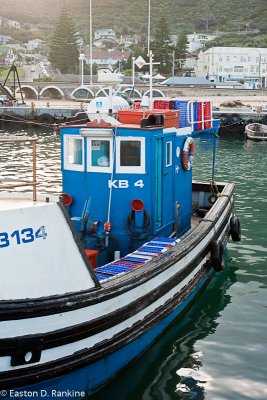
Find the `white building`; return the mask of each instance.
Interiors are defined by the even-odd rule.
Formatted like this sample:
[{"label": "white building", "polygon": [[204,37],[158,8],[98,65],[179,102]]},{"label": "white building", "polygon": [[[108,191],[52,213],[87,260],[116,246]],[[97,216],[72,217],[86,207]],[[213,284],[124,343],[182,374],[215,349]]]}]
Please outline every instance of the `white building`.
[{"label": "white building", "polygon": [[213,34],[198,33],[194,33],[192,34],[188,34],[187,37],[188,46],[187,44],[187,50],[189,53],[193,53],[201,49],[205,46],[206,42],[210,41],[216,38],[219,35]]},{"label": "white building", "polygon": [[40,39],[32,39],[34,40],[29,40],[26,44],[27,50],[31,51],[41,47],[45,44],[45,41],[44,41]]},{"label": "white building", "polygon": [[108,29],[108,28],[106,29],[100,29],[95,31],[94,36],[94,40],[101,40],[116,41],[116,34],[114,30],[112,29]]},{"label": "white building", "polygon": [[133,36],[128,35],[124,35],[126,36],[121,35],[119,40],[119,44],[121,45],[125,45],[123,46],[128,47],[134,44],[138,44],[140,39],[141,38],[137,35],[131,35]]},{"label": "white building", "polygon": [[20,22],[13,20],[7,20],[7,24],[10,29],[21,29],[21,26]]},{"label": "white building", "polygon": [[201,51],[198,58],[195,69],[195,75],[198,77],[205,76],[214,81],[223,82],[227,80],[242,80],[246,82],[254,82],[263,87],[267,87],[267,48],[222,47],[213,47],[204,52]]}]

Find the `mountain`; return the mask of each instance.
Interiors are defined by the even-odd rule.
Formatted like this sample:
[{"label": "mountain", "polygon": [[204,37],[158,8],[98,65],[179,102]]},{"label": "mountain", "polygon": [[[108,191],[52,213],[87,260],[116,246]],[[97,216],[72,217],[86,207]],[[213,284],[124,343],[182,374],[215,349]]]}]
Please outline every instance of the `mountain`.
[{"label": "mountain", "polygon": [[[188,32],[201,31],[235,31],[255,28],[266,30],[267,10],[267,0],[261,0],[151,0],[151,22],[152,30],[161,14],[165,14],[168,19],[171,32],[174,34],[185,28]],[[8,2],[4,0],[0,0],[0,17],[17,20],[22,23],[48,24],[52,27],[57,21],[62,6],[64,2],[77,22],[79,31],[84,35],[88,35],[89,19],[89,0],[63,0],[59,1],[53,0],[18,0],[14,2]],[[93,30],[101,28],[113,28],[117,33],[122,32],[126,33],[130,31],[139,34],[146,34],[147,30],[148,10],[148,1],[132,0],[92,0]]]}]

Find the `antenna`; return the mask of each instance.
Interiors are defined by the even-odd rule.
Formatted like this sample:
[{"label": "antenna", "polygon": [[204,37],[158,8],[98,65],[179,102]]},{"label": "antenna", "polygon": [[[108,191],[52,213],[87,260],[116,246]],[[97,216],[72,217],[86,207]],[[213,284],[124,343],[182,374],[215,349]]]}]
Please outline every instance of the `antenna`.
[{"label": "antenna", "polygon": [[151,0],[148,0],[148,52],[147,54],[149,58],[150,50],[150,37],[151,21]]}]

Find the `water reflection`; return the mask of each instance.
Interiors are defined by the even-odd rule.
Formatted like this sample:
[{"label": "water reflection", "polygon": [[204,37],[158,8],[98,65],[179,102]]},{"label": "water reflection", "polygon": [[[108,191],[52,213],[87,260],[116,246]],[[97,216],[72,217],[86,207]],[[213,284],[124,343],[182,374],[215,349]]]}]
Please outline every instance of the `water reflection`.
[{"label": "water reflection", "polygon": [[[165,335],[132,366],[112,383],[91,398],[97,400],[115,399],[120,400],[141,400],[189,399],[224,400],[267,399],[267,389],[266,379],[267,371],[266,360],[267,348],[266,337],[267,315],[266,311],[267,283],[266,265],[267,257],[267,214],[266,210],[267,194],[267,177],[265,169],[267,157],[267,143],[245,141],[241,136],[227,136],[218,139],[215,175],[217,181],[235,181],[235,212],[241,220],[242,232],[242,243],[229,242],[228,248],[231,259],[228,272],[217,276],[211,283],[195,304],[182,319],[173,325]],[[39,141],[37,155],[37,175],[40,183],[38,191],[48,193],[61,192],[61,178],[59,152],[60,148],[59,138],[54,138],[51,131],[28,130],[16,132],[20,135],[29,135],[38,134]],[[30,154],[20,147],[5,144],[1,149],[0,162],[1,176],[13,176],[17,172],[24,177],[30,173],[26,163],[30,163]],[[205,141],[196,140],[196,145],[193,172],[195,179],[206,179],[211,177],[211,139],[206,137]],[[176,374],[182,368],[191,369],[195,366],[199,367],[199,372],[206,375],[206,382],[202,385],[195,379]],[[197,359],[191,355],[195,353],[199,354]]]},{"label": "water reflection", "polygon": [[[231,297],[228,291],[231,286],[236,280],[236,267],[231,263],[225,272],[216,276],[210,283],[207,288],[201,295],[195,305],[178,321],[142,356],[142,358],[129,368],[119,377],[100,392],[91,397],[92,400],[105,400],[109,398],[109,394],[112,393],[112,398],[119,400],[135,400],[140,399],[144,400],[181,399],[205,399],[205,386],[195,379],[182,377],[177,373],[181,368],[189,370],[192,369],[203,379],[202,366],[202,355],[196,345],[197,341],[215,332],[221,311],[231,302]],[[180,391],[185,387],[180,385],[184,385],[188,388],[188,392]]]},{"label": "water reflection", "polygon": [[[19,131],[13,130],[5,131],[1,131],[1,134],[9,135],[16,134],[16,136],[32,136],[37,134],[38,138],[37,147],[37,178],[38,184],[37,191],[41,193],[48,193],[52,194],[61,192],[61,186],[60,155],[60,147],[59,136],[55,137],[52,131],[42,131],[30,128],[26,131],[23,130]],[[9,142],[1,144],[0,162],[1,176],[3,178],[32,179],[32,154],[31,145],[23,143],[14,143]],[[21,191],[30,190],[21,187]]]}]

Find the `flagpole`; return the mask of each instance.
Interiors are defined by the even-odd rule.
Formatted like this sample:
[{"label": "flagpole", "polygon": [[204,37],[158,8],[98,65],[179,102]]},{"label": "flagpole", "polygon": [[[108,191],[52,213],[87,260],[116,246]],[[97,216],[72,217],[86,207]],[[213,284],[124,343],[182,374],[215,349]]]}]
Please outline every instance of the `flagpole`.
[{"label": "flagpole", "polygon": [[90,44],[90,56],[89,54],[90,62],[90,85],[92,85],[93,81],[93,77],[92,55],[92,0],[90,0],[89,5],[89,9],[90,19],[89,28]]},{"label": "flagpole", "polygon": [[150,51],[150,33],[151,27],[150,29],[151,21],[151,0],[148,0],[148,53],[147,53],[149,57]]}]

